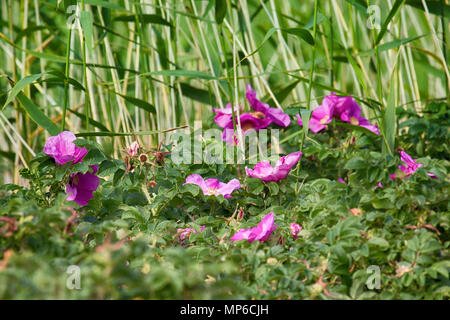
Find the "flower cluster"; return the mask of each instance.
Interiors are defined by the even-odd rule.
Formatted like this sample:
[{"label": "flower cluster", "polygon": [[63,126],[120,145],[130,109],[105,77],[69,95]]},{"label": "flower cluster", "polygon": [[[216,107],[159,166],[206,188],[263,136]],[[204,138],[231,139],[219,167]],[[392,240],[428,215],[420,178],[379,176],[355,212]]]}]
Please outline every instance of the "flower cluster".
[{"label": "flower cluster", "polygon": [[[295,152],[280,158],[273,168],[268,161],[263,161],[255,165],[254,169],[245,168],[248,176],[258,178],[265,182],[274,181],[278,181],[286,178],[292,167],[296,165],[302,154],[301,152]],[[205,179],[197,174],[191,174],[186,178],[186,182],[182,185],[189,184],[194,184],[199,186],[202,190],[204,195],[210,196],[213,195],[215,196],[222,195],[226,198],[230,198],[233,191],[242,188],[238,179],[233,179],[227,183],[220,182],[216,179]],[[274,213],[267,214],[258,226],[250,229],[242,229],[231,238],[232,241],[247,239],[250,243],[257,239],[261,242],[267,240],[271,234],[278,226],[274,226]],[[292,235],[296,240],[298,232],[302,229],[297,223],[291,223],[290,228]],[[182,229],[188,231],[192,229]]]},{"label": "flower cluster", "polygon": [[[378,135],[380,134],[378,127],[375,125],[371,125],[368,120],[361,115],[361,109],[353,97],[340,96],[336,96],[334,92],[332,94],[327,96],[323,99],[322,104],[313,110],[309,122],[309,127],[312,132],[316,133],[326,128],[333,118],[337,118],[345,122],[365,128],[373,132]],[[299,126],[304,126],[300,115],[297,116]]]},{"label": "flower cluster", "polygon": [[[280,126],[285,127],[289,126],[290,122],[290,117],[284,113],[282,109],[272,108],[269,105],[262,102],[256,98],[256,91],[254,91],[250,85],[247,85],[246,98],[252,109],[256,112],[250,113],[241,113],[236,121],[240,123],[243,136],[252,130],[259,130],[268,127],[272,122]],[[233,124],[233,109],[230,103],[228,103],[225,109],[212,109],[216,114],[214,119],[216,124],[220,127],[224,129],[221,139],[230,145],[236,144],[236,137]],[[242,111],[244,107],[240,106],[234,108],[234,112]]]},{"label": "flower cluster", "polygon": [[[73,142],[77,137],[71,132],[67,131],[63,131],[56,136],[52,136],[48,138],[44,147],[43,152],[53,158],[57,164],[62,165],[70,161],[74,164],[82,161],[88,150],[84,147],[79,149]],[[92,172],[83,173],[79,172],[70,174],[68,183],[66,186],[66,190],[67,196],[66,200],[74,202],[81,206],[88,205],[89,200],[93,198],[93,193],[98,187],[100,180],[96,175],[98,168],[96,165],[90,165]]]}]

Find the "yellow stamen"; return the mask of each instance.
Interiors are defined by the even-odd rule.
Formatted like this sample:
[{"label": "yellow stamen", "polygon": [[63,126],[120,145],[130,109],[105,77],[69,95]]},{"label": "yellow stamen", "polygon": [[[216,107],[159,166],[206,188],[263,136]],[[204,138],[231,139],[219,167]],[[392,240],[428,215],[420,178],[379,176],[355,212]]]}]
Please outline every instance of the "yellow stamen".
[{"label": "yellow stamen", "polygon": [[325,117],[320,120],[320,124],[326,124],[327,120],[328,121],[329,118],[326,114]]},{"label": "yellow stamen", "polygon": [[350,120],[351,124],[354,125],[359,125],[359,120],[355,117],[351,117]]},{"label": "yellow stamen", "polygon": [[217,189],[211,188],[207,188],[206,191],[207,194],[210,195],[216,195],[218,191]]}]

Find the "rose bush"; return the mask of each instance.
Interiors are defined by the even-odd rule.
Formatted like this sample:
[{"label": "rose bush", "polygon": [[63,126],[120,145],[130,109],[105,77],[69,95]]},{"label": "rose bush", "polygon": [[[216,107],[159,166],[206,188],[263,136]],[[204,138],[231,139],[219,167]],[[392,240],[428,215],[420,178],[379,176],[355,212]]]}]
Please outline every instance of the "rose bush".
[{"label": "rose bush", "polygon": [[[0,244],[3,253],[0,257],[0,298],[16,298],[189,298],[326,299],[443,299],[449,297],[449,252],[448,159],[428,156],[413,158],[415,152],[407,139],[398,141],[404,149],[393,155],[385,155],[378,150],[380,137],[363,131],[341,128],[326,120],[326,126],[306,140],[300,153],[297,144],[289,142],[284,145],[285,155],[271,163],[266,161],[254,165],[198,164],[175,164],[168,153],[163,162],[136,142],[124,151],[122,159],[113,159],[95,142],[75,138],[71,132],[48,138],[42,152],[36,155],[30,168],[21,170],[22,177],[29,179],[29,188],[8,184],[0,188],[0,211],[6,219],[0,220]],[[82,290],[59,290],[64,286],[67,266],[75,264],[81,268]],[[373,265],[380,269],[380,288],[369,287],[371,274],[367,271]],[[302,128],[293,124],[286,128],[285,135]],[[171,146],[166,144],[161,152],[171,152]]]}]

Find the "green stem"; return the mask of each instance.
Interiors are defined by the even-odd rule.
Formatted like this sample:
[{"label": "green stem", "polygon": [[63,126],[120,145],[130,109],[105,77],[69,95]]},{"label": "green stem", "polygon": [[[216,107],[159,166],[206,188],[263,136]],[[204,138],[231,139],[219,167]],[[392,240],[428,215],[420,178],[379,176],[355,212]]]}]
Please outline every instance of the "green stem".
[{"label": "green stem", "polygon": [[[311,103],[311,95],[313,78],[315,67],[315,54],[317,42],[317,36],[316,38],[317,30],[317,20],[318,4],[318,0],[315,0],[314,5],[314,22],[313,31],[314,45],[312,48],[311,71],[310,69],[309,85],[307,97],[307,106],[309,111],[311,108],[310,101]],[[307,131],[305,130],[304,130],[300,143],[300,151],[302,151],[303,147],[304,141],[307,135]],[[299,174],[301,160],[300,159],[297,165],[296,175],[298,176]],[[295,191],[297,195],[298,178],[297,178],[295,186]]]},{"label": "green stem", "polygon": [[[89,99],[89,93],[87,81],[87,77],[86,56],[86,43],[85,39],[84,30],[82,30],[82,42],[83,64],[83,79],[85,87],[85,103],[84,108],[85,112],[86,130],[88,133],[89,131],[89,108],[90,104]],[[85,9],[84,0],[81,0],[81,10],[84,11]]]},{"label": "green stem", "polygon": [[63,109],[62,120],[61,131],[65,131],[65,125],[67,108],[68,100],[68,89],[69,77],[70,57],[70,48],[71,40],[72,28],[69,28],[67,40],[66,53],[65,77],[64,88],[64,100]]}]

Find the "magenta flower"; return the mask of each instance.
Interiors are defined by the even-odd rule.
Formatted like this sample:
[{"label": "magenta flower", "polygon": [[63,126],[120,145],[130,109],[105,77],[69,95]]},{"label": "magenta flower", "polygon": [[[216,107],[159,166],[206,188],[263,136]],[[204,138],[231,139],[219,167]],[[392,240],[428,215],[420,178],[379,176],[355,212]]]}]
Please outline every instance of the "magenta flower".
[{"label": "magenta flower", "polygon": [[[327,127],[327,124],[331,122],[333,117],[338,118],[343,121],[351,124],[363,127],[379,135],[380,131],[376,125],[371,125],[369,121],[361,115],[361,108],[356,102],[354,98],[346,96],[345,97],[337,96],[332,91],[331,95],[325,96],[320,106],[313,110],[309,124],[310,129],[315,133],[319,132]],[[303,124],[300,115],[297,115],[299,125],[303,127]]]},{"label": "magenta flower", "polygon": [[[239,116],[243,137],[247,134],[252,130],[258,130],[266,128],[273,121],[267,118],[259,118],[257,114],[244,113]],[[224,127],[222,136],[222,140],[226,142],[230,145],[237,144],[236,136],[234,131],[232,118]]]},{"label": "magenta flower", "polygon": [[220,182],[216,179],[210,179],[204,180],[204,178],[197,174],[191,174],[186,178],[186,182],[182,185],[189,184],[194,184],[199,186],[202,190],[205,195],[222,195],[226,198],[231,198],[231,193],[235,190],[241,188],[239,180],[233,179],[227,183]]},{"label": "magenta flower", "polygon": [[412,159],[410,155],[403,151],[400,151],[401,159],[406,165],[401,165],[398,167],[401,171],[405,173],[406,178],[407,178],[418,169],[418,168],[423,166],[424,165],[420,163],[416,163],[416,159]]},{"label": "magenta flower", "polygon": [[273,181],[277,181],[285,179],[293,166],[295,166],[300,159],[303,152],[298,151],[282,157],[276,162],[275,167],[272,167],[268,161],[264,160],[260,162],[255,165],[254,169],[246,168],[246,172],[249,177],[259,178],[265,182]]},{"label": "magenta flower", "polygon": [[[219,127],[224,128],[231,122],[232,124],[232,108],[230,103],[228,103],[225,109],[217,109],[213,108],[212,111],[216,113],[215,117],[214,118],[215,122]],[[243,106],[236,107],[235,105],[234,110],[236,113],[238,109],[241,110],[243,109]]]},{"label": "magenta flower", "polygon": [[69,182],[66,186],[66,192],[69,196],[65,200],[76,202],[78,205],[83,206],[88,204],[89,200],[93,198],[93,192],[98,188],[100,180],[95,174],[96,174],[99,168],[95,165],[91,165],[93,173],[87,172],[83,174],[79,172],[70,175]]},{"label": "magenta flower", "polygon": [[356,102],[354,98],[346,96],[344,97],[339,96],[335,96],[334,92],[329,96],[327,96],[323,99],[331,102],[329,103],[334,103],[335,108],[334,111],[334,116],[339,118],[343,121],[355,125],[359,125],[359,119],[363,118],[361,117],[361,108]]},{"label": "magenta flower", "polygon": [[371,125],[367,119],[361,117],[361,118],[358,119],[358,124],[359,126],[367,129],[378,135],[380,135],[380,132],[377,125]]},{"label": "magenta flower", "polygon": [[377,125],[371,125],[369,121],[361,115],[361,107],[357,103],[354,98],[346,96],[346,97],[335,96],[334,92],[330,95],[323,99],[329,103],[334,103],[334,117],[339,117],[343,121],[355,125],[363,127],[373,132],[378,135],[381,135]]},{"label": "magenta flower", "polygon": [[[317,107],[312,111],[310,120],[309,121],[309,128],[312,132],[316,133],[326,128],[327,128],[327,124],[331,122],[333,117],[334,109],[334,104],[327,100],[321,105]],[[298,124],[303,127],[303,123],[300,115],[297,113]]]},{"label": "magenta flower", "polygon": [[257,226],[249,229],[242,229],[233,235],[230,241],[237,241],[247,239],[250,243],[256,240],[262,242],[268,239],[274,230],[277,229],[278,225],[274,225],[274,212],[267,214]]},{"label": "magenta flower", "polygon": [[396,178],[396,173],[391,174],[390,177],[389,175],[390,179],[394,181]]},{"label": "magenta flower", "polygon": [[256,91],[253,90],[249,83],[246,88],[246,98],[251,106],[255,111],[263,113],[265,117],[271,120],[276,124],[280,126],[285,127],[289,126],[291,120],[290,119],[289,115],[283,112],[283,110],[278,108],[272,108],[267,104],[262,102],[256,98]]},{"label": "magenta flower", "polygon": [[338,178],[338,181],[342,183],[346,184],[345,180],[341,179],[343,178]]},{"label": "magenta flower", "polygon": [[88,151],[85,147],[79,148],[72,141],[76,140],[76,136],[71,132],[67,131],[63,131],[56,136],[52,136],[48,138],[44,147],[43,152],[48,155],[55,159],[55,162],[61,165],[72,160],[73,164],[81,162],[84,157]]},{"label": "magenta flower", "polygon": [[290,223],[290,227],[291,235],[292,235],[294,239],[296,239],[298,238],[298,234],[302,229],[302,228],[299,224],[295,223]]}]

